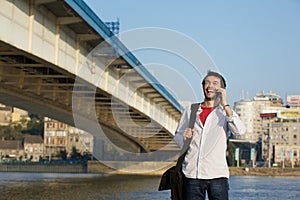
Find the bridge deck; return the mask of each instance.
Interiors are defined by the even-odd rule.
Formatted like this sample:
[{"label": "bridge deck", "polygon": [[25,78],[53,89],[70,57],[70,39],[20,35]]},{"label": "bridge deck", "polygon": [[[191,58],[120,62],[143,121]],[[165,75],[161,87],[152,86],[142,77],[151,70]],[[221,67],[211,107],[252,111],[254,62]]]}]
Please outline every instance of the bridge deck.
[{"label": "bridge deck", "polygon": [[[169,150],[177,150],[178,146],[172,141],[174,131],[180,118],[182,108],[174,98],[166,91],[144,67],[109,30],[99,18],[80,0],[71,0],[61,1],[57,0],[45,1],[37,0],[33,1],[4,1],[0,14],[0,23],[7,27],[0,30],[0,101],[6,104],[22,108],[78,127],[97,135],[98,129],[94,127],[95,122],[99,123],[106,135],[116,146],[132,152],[150,152],[165,148]],[[109,54],[97,56],[98,61],[93,61],[94,56],[90,52],[99,52],[106,48],[113,51],[118,55],[113,57]],[[81,122],[74,122],[74,114],[77,119]],[[99,50],[99,44],[104,45]],[[86,66],[82,63],[92,63]],[[96,115],[96,122],[92,116]],[[99,82],[94,82],[97,77]]]}]

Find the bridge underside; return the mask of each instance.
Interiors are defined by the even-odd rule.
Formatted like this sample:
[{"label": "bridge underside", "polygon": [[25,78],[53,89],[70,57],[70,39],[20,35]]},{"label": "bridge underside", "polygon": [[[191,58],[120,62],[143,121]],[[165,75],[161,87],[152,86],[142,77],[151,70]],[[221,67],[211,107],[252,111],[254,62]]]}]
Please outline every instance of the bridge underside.
[{"label": "bridge underside", "polygon": [[[97,135],[97,129],[93,128],[95,123],[99,123],[107,137],[113,143],[120,148],[132,152],[149,152],[158,150],[169,144],[167,150],[174,150],[179,148],[172,140],[173,135],[156,123],[157,127],[146,127],[152,121],[147,117],[133,108],[130,108],[121,101],[113,100],[111,95],[103,91],[97,90],[83,81],[81,85],[77,81],[75,86],[75,76],[34,56],[13,47],[3,42],[0,42],[0,101],[5,104],[21,108],[40,115],[49,117],[83,129]],[[81,99],[88,98],[95,98],[95,110],[98,122],[93,121],[86,110],[77,115],[85,122],[80,124],[75,124],[73,119],[72,104],[72,95],[74,87],[76,87],[76,93],[80,94]],[[120,118],[123,113],[129,113],[133,121],[140,127],[144,126],[146,130],[142,130],[143,134],[148,133],[142,137],[135,137],[121,130],[115,120],[112,111],[112,103],[114,109],[116,109]]]},{"label": "bridge underside", "polygon": [[[178,146],[173,142],[173,131],[181,116],[178,106],[174,106],[166,96],[142,76],[140,70],[140,64],[129,52],[112,58],[108,55],[102,55],[101,62],[107,64],[105,71],[106,79],[111,79],[111,85],[123,85],[119,92],[133,91],[137,105],[130,104],[123,99],[126,95],[115,97],[108,88],[93,85],[87,78],[78,76],[78,72],[81,60],[86,58],[89,53],[101,43],[110,50],[115,50],[106,39],[112,35],[108,28],[84,6],[78,4],[82,1],[64,0],[37,0],[33,1],[5,1],[3,6],[7,8],[1,11],[2,18],[9,27],[1,29],[0,36],[0,102],[64,122],[91,133],[95,136],[99,136],[99,126],[108,140],[118,147],[130,152],[153,152],[163,148],[168,151],[178,150]],[[74,115],[81,120],[80,124],[75,121]],[[126,47],[117,42],[121,49]],[[12,34],[11,30],[16,30]]]}]

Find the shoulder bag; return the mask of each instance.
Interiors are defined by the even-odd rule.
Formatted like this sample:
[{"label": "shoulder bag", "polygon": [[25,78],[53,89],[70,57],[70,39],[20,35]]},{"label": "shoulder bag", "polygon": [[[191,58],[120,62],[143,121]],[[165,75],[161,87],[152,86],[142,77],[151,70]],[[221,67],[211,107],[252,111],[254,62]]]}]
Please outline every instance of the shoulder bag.
[{"label": "shoulder bag", "polygon": [[[174,166],[165,171],[162,176],[158,190],[161,191],[166,190],[170,190],[171,188],[171,199],[174,200],[182,200],[183,198],[183,183],[184,175],[182,171],[182,164],[183,162],[188,149],[191,142],[191,138],[187,138],[184,142],[184,145],[182,149],[181,148],[181,153],[177,161],[176,166]],[[196,113],[198,109],[200,104],[196,103],[191,105],[191,111],[189,123],[189,128],[194,128],[194,124],[196,119]]]}]

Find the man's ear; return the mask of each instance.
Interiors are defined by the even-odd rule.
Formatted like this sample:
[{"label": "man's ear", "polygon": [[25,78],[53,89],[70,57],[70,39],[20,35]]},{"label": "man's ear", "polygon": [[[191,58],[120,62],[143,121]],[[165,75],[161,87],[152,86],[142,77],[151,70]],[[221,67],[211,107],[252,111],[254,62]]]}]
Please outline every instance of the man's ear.
[{"label": "man's ear", "polygon": [[223,77],[222,75],[221,78],[221,88],[226,89],[226,83],[224,78]]}]

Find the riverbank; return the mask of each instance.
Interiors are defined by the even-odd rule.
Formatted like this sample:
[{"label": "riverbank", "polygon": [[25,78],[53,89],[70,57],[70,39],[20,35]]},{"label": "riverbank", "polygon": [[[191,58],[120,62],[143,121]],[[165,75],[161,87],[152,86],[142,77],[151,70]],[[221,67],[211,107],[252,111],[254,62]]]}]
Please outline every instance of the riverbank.
[{"label": "riverbank", "polygon": [[27,172],[48,173],[86,173],[87,171],[87,166],[83,163],[70,164],[60,163],[46,163],[48,164],[40,163],[1,163],[0,166],[0,172]]},{"label": "riverbank", "polygon": [[230,175],[233,176],[300,176],[300,168],[269,168],[265,167],[257,168],[244,168],[230,167]]},{"label": "riverbank", "polygon": [[[133,163],[126,162],[121,165],[123,163],[115,162],[109,162],[110,167],[98,161],[88,161],[87,163],[67,164],[50,163],[48,164],[37,163],[21,164],[0,164],[0,172],[38,172],[61,173],[79,173],[112,174],[123,174],[139,175],[160,176],[169,168],[175,164],[156,162],[131,162]],[[261,167],[257,168],[229,167],[230,175],[233,176],[295,176],[300,177],[300,168],[273,168]],[[164,168],[160,169],[161,166],[165,166]]]},{"label": "riverbank", "polygon": [[[88,173],[93,173],[116,174],[132,174],[143,175],[160,176],[169,168],[175,164],[175,163],[167,165],[168,164],[164,163],[165,167],[161,169],[157,170],[149,170],[154,168],[160,166],[164,165],[161,163],[155,163],[155,167],[152,162],[145,162],[133,163],[129,166],[136,166],[130,171],[124,167],[123,170],[120,166],[112,168],[100,163],[97,161],[88,162]],[[248,168],[246,169],[242,167],[229,167],[231,177],[232,176],[300,176],[300,168],[270,168],[266,167]],[[109,164],[113,167],[113,162]]]}]

